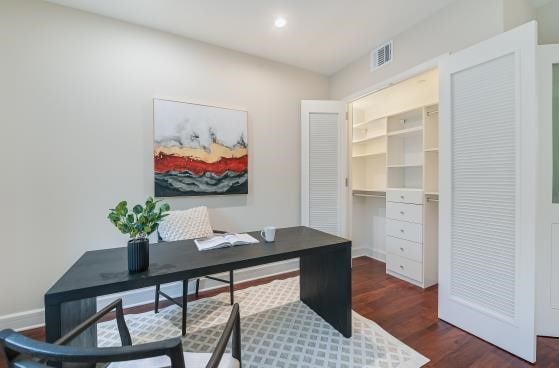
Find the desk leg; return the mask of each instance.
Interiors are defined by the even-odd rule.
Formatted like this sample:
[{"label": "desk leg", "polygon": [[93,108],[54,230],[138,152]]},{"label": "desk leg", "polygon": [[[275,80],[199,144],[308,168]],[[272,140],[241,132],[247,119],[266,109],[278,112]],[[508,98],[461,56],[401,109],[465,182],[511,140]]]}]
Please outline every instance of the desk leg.
[{"label": "desk leg", "polygon": [[344,336],[349,338],[352,334],[351,269],[351,247],[347,246],[313,255],[305,256],[300,258],[300,299]]},{"label": "desk leg", "polygon": [[[97,312],[96,297],[80,300],[51,305],[46,305],[45,310],[45,319],[46,341],[51,343],[55,341],[85,320]],[[90,347],[97,347],[97,326],[93,325],[68,344],[69,346]],[[64,367],[83,367],[92,365],[64,364]]]}]

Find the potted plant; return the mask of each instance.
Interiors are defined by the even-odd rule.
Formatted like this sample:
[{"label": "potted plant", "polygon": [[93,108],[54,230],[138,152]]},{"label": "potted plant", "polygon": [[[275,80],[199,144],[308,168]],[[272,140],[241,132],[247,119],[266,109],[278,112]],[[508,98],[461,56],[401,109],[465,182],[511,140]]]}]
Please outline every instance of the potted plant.
[{"label": "potted plant", "polygon": [[157,204],[161,201],[156,201],[150,196],[146,201],[144,206],[139,204],[134,206],[130,212],[126,201],[122,201],[117,204],[115,208],[109,211],[108,218],[115,227],[124,234],[129,234],[130,238],[127,248],[128,256],[128,268],[129,272],[141,272],[147,270],[149,266],[149,241],[148,236],[155,231],[156,231],[162,219],[167,216],[170,206],[166,203],[161,204],[158,208]]}]

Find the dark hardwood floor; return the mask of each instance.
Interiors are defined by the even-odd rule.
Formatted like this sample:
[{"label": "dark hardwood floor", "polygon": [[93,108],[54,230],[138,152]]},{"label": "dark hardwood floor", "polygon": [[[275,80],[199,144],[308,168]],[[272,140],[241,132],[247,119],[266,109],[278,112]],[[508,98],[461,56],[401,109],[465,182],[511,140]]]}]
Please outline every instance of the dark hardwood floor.
[{"label": "dark hardwood floor", "polygon": [[[354,259],[352,275],[353,293],[353,309],[358,313],[374,321],[395,336],[430,359],[432,361],[425,367],[449,367],[453,368],[470,367],[488,368],[525,367],[544,367],[548,368],[559,367],[559,339],[549,338],[538,338],[537,365],[530,364],[451,325],[437,319],[437,286],[424,290],[385,274],[385,264],[366,257]],[[280,279],[295,276],[298,272],[293,272],[236,285],[236,290],[265,283],[275,279]],[[39,339],[44,339],[44,329],[37,329],[26,331],[26,335]],[[138,313],[152,310],[152,304],[128,309],[126,313]],[[201,298],[211,296],[226,290],[226,288],[200,293]]]}]

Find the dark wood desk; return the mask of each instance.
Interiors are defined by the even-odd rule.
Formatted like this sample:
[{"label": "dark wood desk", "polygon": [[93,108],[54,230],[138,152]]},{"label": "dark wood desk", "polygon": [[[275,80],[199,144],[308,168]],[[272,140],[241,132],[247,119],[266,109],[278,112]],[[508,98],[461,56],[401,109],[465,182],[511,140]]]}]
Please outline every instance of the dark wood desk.
[{"label": "dark wood desk", "polygon": [[[192,240],[181,241],[150,245],[150,268],[143,273],[128,274],[126,248],[117,248],[86,252],[44,295],[45,309],[46,338],[49,343],[54,341],[96,311],[96,298],[104,295],[152,286],[158,283],[168,283],[238,269],[300,257],[300,299],[347,338],[352,335],[351,318],[351,241],[305,227],[277,229],[275,242],[240,246],[199,252]],[[96,331],[93,327],[75,343],[86,347],[96,345]],[[258,233],[253,231],[252,236],[261,239]]]}]

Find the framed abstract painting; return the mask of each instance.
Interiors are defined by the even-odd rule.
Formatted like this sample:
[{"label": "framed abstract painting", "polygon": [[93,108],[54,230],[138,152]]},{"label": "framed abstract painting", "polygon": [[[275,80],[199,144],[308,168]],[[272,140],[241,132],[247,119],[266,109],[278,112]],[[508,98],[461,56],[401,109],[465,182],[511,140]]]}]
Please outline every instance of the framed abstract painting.
[{"label": "framed abstract painting", "polygon": [[155,196],[160,197],[212,195],[248,194],[248,160],[247,115],[246,111],[182,102],[159,99],[154,99],[154,174]]}]

